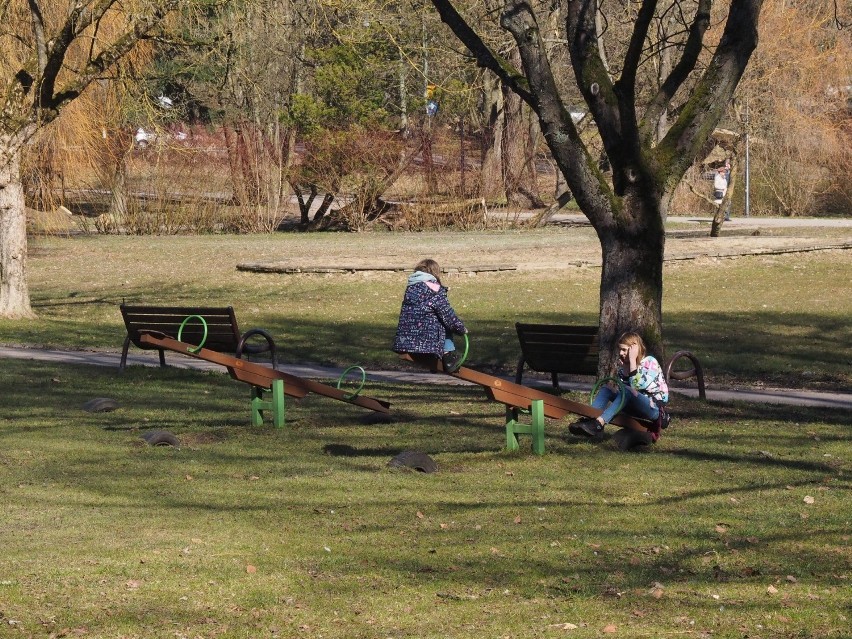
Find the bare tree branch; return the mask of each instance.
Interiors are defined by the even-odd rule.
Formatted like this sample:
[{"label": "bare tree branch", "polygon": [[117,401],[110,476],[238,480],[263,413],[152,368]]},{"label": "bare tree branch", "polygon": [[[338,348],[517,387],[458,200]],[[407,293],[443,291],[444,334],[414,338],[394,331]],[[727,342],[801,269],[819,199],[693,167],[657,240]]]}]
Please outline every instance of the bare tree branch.
[{"label": "bare tree branch", "polygon": [[30,8],[31,20],[37,55],[37,73],[42,73],[47,64],[47,45],[45,36],[44,19],[38,0],[29,0],[28,4]]},{"label": "bare tree branch", "polygon": [[656,161],[660,163],[669,179],[679,181],[686,169],[699,155],[703,146],[727,108],[758,40],[757,26],[762,0],[733,0],[721,40],[706,71],[702,74],[671,128],[659,145],[653,151]]},{"label": "bare tree branch", "polygon": [[656,124],[671,101],[674,95],[694,69],[701,51],[704,36],[710,24],[710,16],[711,0],[699,0],[699,6],[691,25],[689,35],[685,44],[683,54],[661,86],[659,91],[646,109],[640,129],[643,140],[646,144],[650,142],[655,133]]},{"label": "bare tree branch", "polygon": [[431,0],[444,23],[448,25],[459,39],[476,58],[478,66],[489,69],[497,75],[500,79],[526,102],[532,106],[534,99],[530,92],[528,80],[504,58],[492,51],[468,25],[449,0]]},{"label": "bare tree branch", "polygon": [[[177,4],[179,0],[166,0],[146,15],[135,17],[131,28],[111,45],[89,60],[84,69],[53,95],[42,92],[41,108],[46,109],[55,115],[44,114],[52,120],[63,105],[77,97],[90,83],[102,75],[105,70],[112,66],[125,55],[142,39],[160,23],[163,19]],[[83,29],[82,24],[90,25],[101,18],[106,11],[116,0],[104,0],[91,11],[80,16],[80,21],[76,23],[77,31],[72,36],[76,38]],[[52,88],[56,80],[56,74],[48,81]],[[73,22],[69,16],[66,27]],[[70,43],[66,43],[63,58]]]}]

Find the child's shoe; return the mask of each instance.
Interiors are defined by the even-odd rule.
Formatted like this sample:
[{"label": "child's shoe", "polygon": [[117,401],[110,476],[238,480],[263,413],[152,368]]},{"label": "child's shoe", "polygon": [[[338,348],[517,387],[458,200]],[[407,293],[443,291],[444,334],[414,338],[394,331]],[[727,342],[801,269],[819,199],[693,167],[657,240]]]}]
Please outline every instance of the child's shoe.
[{"label": "child's shoe", "polygon": [[571,423],[568,427],[569,434],[576,436],[581,437],[588,437],[587,433],[581,428],[582,423],[587,420],[584,418]]},{"label": "child's shoe", "polygon": [[604,427],[597,419],[584,419],[579,424],[579,429],[588,437],[596,441],[602,440],[604,435]]},{"label": "child's shoe", "polygon": [[604,427],[595,419],[587,418],[583,418],[569,425],[568,431],[575,436],[590,438],[598,441],[604,438],[603,437]]},{"label": "child's shoe", "polygon": [[445,353],[442,358],[442,364],[445,373],[454,373],[461,367],[461,361],[457,351],[450,351]]}]

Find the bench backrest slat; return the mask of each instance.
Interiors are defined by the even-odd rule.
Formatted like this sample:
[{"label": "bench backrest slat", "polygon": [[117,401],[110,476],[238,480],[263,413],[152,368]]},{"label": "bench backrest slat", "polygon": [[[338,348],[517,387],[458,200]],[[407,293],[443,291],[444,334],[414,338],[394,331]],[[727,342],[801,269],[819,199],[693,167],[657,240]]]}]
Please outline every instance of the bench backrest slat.
[{"label": "bench backrest slat", "polygon": [[561,325],[516,323],[516,328],[524,361],[530,369],[539,372],[591,375],[597,375],[599,347],[598,326],[569,326]]},{"label": "bench backrest slat", "polygon": [[[121,311],[128,333],[129,338],[138,348],[151,348],[139,342],[140,331],[150,330],[160,332],[176,339],[181,324],[188,316],[197,315],[203,317],[207,325],[207,338],[204,345],[213,350],[235,352],[240,336],[233,307],[166,307],[121,305]],[[199,343],[204,333],[203,325],[196,319],[187,322],[182,333],[182,341],[189,343]]]}]

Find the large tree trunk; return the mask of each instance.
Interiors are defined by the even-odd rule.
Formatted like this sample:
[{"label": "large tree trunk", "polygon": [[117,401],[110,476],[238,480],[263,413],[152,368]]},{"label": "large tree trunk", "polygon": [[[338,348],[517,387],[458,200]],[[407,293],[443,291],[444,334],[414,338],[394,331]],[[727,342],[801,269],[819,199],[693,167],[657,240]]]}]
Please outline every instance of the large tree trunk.
[{"label": "large tree trunk", "polygon": [[35,317],[30,304],[26,275],[27,242],[25,201],[20,172],[21,149],[19,145],[10,144],[8,140],[0,138],[0,317],[14,319]]},{"label": "large tree trunk", "polygon": [[[600,370],[612,374],[618,351],[618,339],[624,332],[633,331],[641,333],[649,351],[662,362],[665,356],[662,338],[662,312],[663,262],[665,235],[662,225],[649,226],[641,223],[632,228],[610,229],[598,232],[602,248],[602,270],[600,290]],[[641,219],[641,214],[633,214],[633,219]]]}]

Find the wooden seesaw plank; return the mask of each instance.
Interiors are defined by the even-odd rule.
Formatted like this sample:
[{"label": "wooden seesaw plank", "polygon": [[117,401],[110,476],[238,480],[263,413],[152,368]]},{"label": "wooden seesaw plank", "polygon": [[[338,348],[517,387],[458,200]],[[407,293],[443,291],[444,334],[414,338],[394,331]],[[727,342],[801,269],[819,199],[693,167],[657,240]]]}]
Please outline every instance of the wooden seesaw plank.
[{"label": "wooden seesaw plank", "polygon": [[[589,405],[550,394],[465,367],[461,367],[456,372],[447,374],[483,387],[490,398],[511,408],[529,410],[533,400],[543,400],[545,417],[559,420],[569,413],[589,418],[595,418],[604,412]],[[436,372],[444,372],[440,360],[432,356],[419,357],[405,354],[400,357]],[[640,431],[646,431],[649,429],[639,421],[625,414],[619,414],[610,423]]]},{"label": "wooden seesaw plank", "polygon": [[236,358],[226,354],[201,348],[196,351],[196,347],[161,334],[146,332],[140,336],[140,342],[153,346],[166,349],[220,365],[225,367],[233,379],[264,389],[270,389],[273,380],[283,380],[285,394],[297,398],[302,398],[310,392],[363,407],[381,413],[389,413],[390,402],[359,395],[353,397],[340,389],[269,368],[265,366]]}]

